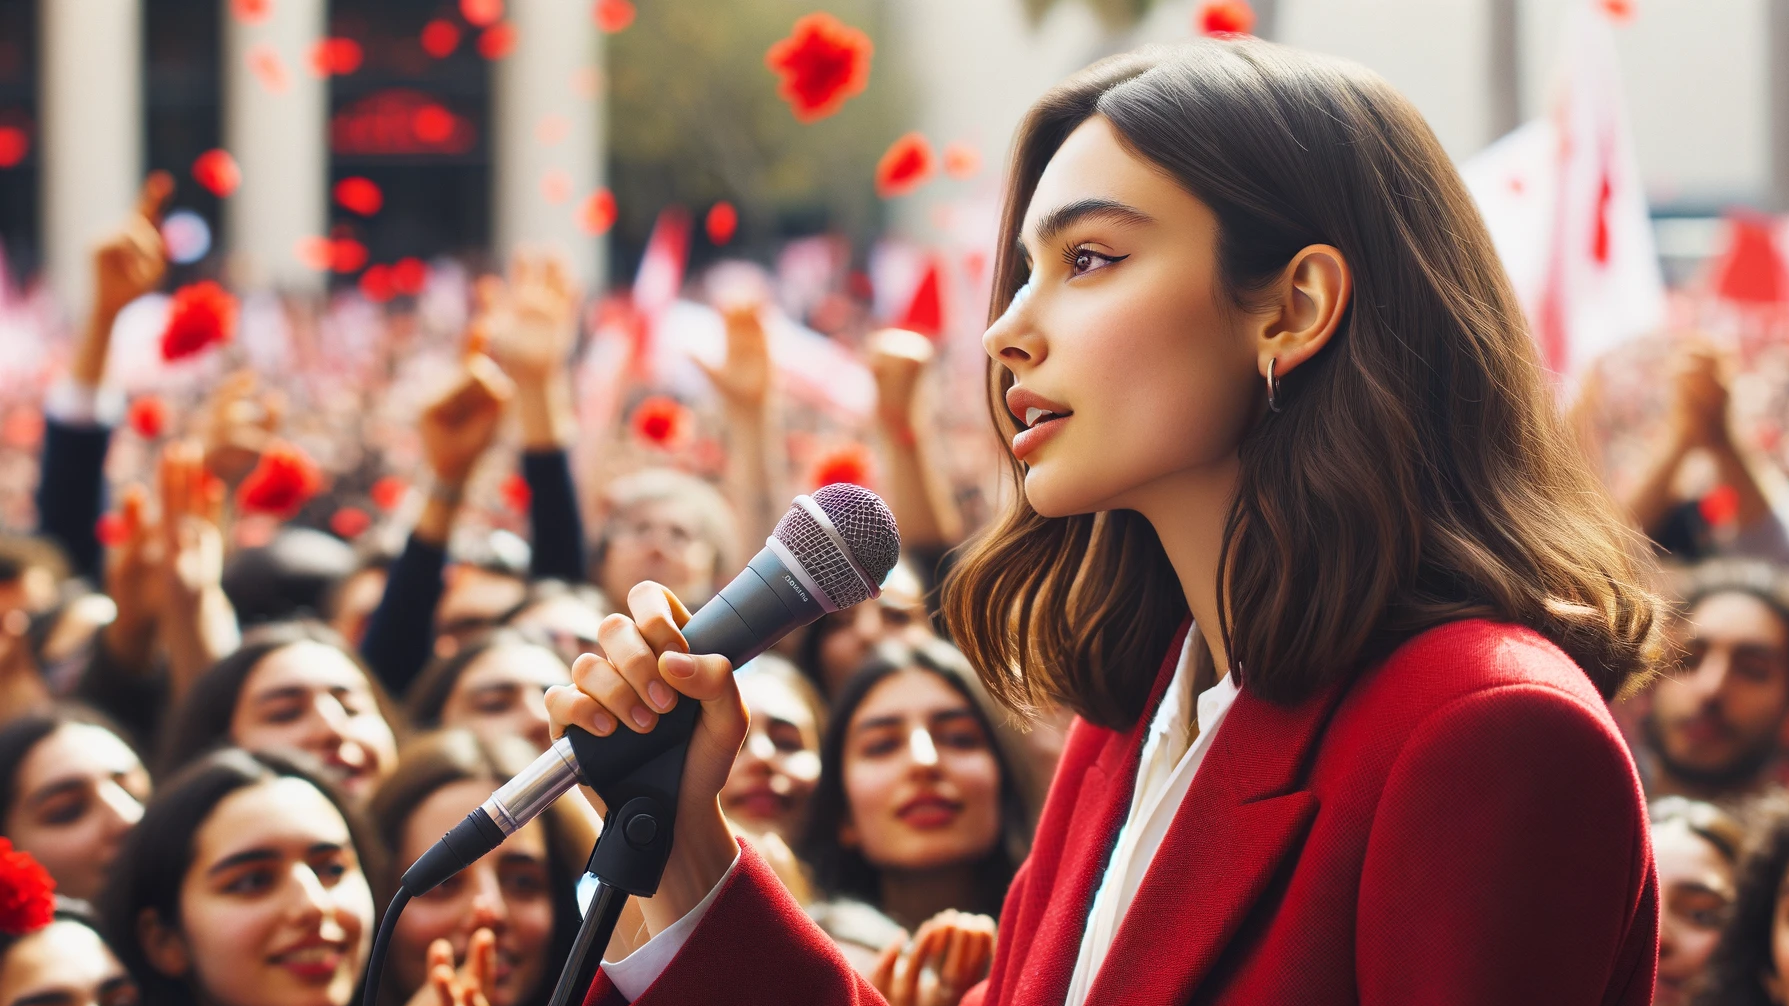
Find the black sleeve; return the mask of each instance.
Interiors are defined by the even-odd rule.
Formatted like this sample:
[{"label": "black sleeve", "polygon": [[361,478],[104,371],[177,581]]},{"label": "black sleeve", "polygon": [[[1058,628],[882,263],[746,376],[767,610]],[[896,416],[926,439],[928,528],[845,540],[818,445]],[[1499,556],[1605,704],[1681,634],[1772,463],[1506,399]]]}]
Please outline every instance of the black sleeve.
[{"label": "black sleeve", "polygon": [[524,452],[522,459],[523,476],[530,490],[530,514],[532,533],[530,574],[535,579],[558,579],[573,583],[583,583],[587,577],[585,537],[567,452],[561,449]]},{"label": "black sleeve", "polygon": [[445,549],[420,540],[412,534],[397,561],[390,567],[387,583],[380,603],[371,616],[361,644],[361,653],[390,694],[400,698],[430,660],[432,653],[435,614],[444,591]]},{"label": "black sleeve", "polygon": [[74,698],[106,714],[122,728],[145,756],[160,750],[159,729],[168,699],[168,676],[165,666],[159,663],[147,670],[131,668],[119,662],[106,647],[102,633],[95,638],[91,657],[72,693]]},{"label": "black sleeve", "polygon": [[104,507],[103,470],[112,429],[101,425],[74,425],[47,418],[37,498],[39,530],[67,552],[75,573],[100,583],[102,564],[102,551],[95,527]]}]

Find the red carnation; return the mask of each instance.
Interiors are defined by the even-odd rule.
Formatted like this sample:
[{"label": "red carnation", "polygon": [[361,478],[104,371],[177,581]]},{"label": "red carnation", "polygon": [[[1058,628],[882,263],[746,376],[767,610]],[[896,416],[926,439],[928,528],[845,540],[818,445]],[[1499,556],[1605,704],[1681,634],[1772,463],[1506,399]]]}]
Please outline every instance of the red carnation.
[{"label": "red carnation", "polygon": [[240,186],[242,178],[239,166],[231,154],[222,149],[212,149],[197,157],[192,166],[192,177],[203,187],[219,198],[227,198]]},{"label": "red carnation", "polygon": [[394,476],[384,476],[375,481],[370,490],[369,495],[376,506],[387,512],[394,510],[402,503],[409,490],[408,484],[401,478]]},{"label": "red carnation", "polygon": [[330,529],[338,536],[346,540],[352,540],[367,530],[372,525],[372,518],[365,510],[354,506],[343,506],[332,515],[329,521]]},{"label": "red carnation", "polygon": [[427,265],[420,259],[413,257],[404,257],[391,265],[391,282],[396,293],[412,297],[420,295],[426,286],[428,275]]},{"label": "red carnation", "polygon": [[1716,486],[1698,502],[1698,508],[1702,517],[1712,527],[1723,527],[1737,520],[1740,508],[1739,493],[1735,487],[1725,484]]},{"label": "red carnation", "polygon": [[420,44],[426,53],[436,59],[443,59],[452,54],[461,41],[461,31],[453,22],[443,19],[436,19],[426,23],[420,35]]},{"label": "red carnation", "polygon": [[514,25],[508,22],[500,22],[486,29],[481,34],[477,42],[477,48],[480,55],[488,60],[500,60],[510,55],[515,49],[517,42],[517,33]]},{"label": "red carnation", "polygon": [[359,43],[353,39],[337,37],[318,40],[312,46],[309,53],[310,69],[315,76],[326,78],[331,76],[352,74],[359,68],[363,60],[363,50]]},{"label": "red carnation", "polygon": [[43,928],[53,920],[55,901],[55,881],[31,854],[15,850],[8,839],[0,837],[0,933],[16,937]]},{"label": "red carnation", "polygon": [[896,140],[879,160],[876,171],[876,188],[879,195],[886,198],[908,194],[930,179],[936,170],[936,158],[930,144],[923,135],[917,132],[910,132]]},{"label": "red carnation", "polygon": [[600,235],[607,232],[615,223],[617,216],[617,206],[612,192],[605,187],[588,196],[582,203],[578,211],[578,224],[585,232],[592,235]]},{"label": "red carnation", "polygon": [[734,206],[725,200],[714,204],[707,213],[705,220],[705,230],[712,244],[719,246],[727,244],[736,233],[738,222],[738,213]]},{"label": "red carnation", "polygon": [[158,396],[151,394],[144,394],[132,400],[127,411],[127,421],[131,428],[145,439],[153,439],[159,436],[165,427],[168,414],[166,403]]},{"label": "red carnation", "polygon": [[636,12],[634,4],[629,0],[597,0],[593,12],[594,20],[603,32],[611,34],[622,31],[633,22]]},{"label": "red carnation", "polygon": [[815,488],[836,483],[851,483],[869,488],[872,484],[873,458],[869,449],[860,443],[852,442],[840,446],[822,455],[814,466],[811,481]]},{"label": "red carnation", "polygon": [[166,327],[161,336],[162,358],[170,361],[194,355],[213,345],[227,344],[234,336],[238,311],[236,299],[215,281],[203,280],[180,288],[173,294]]},{"label": "red carnation", "polygon": [[1201,33],[1208,36],[1245,35],[1250,33],[1254,25],[1255,15],[1246,0],[1208,0],[1195,15],[1195,24]]},{"label": "red carnation", "polygon": [[109,548],[121,546],[129,539],[130,531],[123,517],[116,512],[108,512],[98,517],[94,529],[96,538],[101,545]]},{"label": "red carnation", "polygon": [[24,129],[14,126],[0,126],[0,168],[14,167],[23,161],[30,149],[30,136]]},{"label": "red carnation", "polygon": [[361,216],[373,216],[379,212],[383,204],[383,193],[379,186],[368,178],[355,176],[342,179],[333,187],[333,199],[342,207]]},{"label": "red carnation", "polygon": [[688,439],[693,423],[689,410],[675,399],[661,396],[645,398],[636,408],[632,417],[632,431],[643,442],[660,450],[673,451],[681,447]]},{"label": "red carnation", "polygon": [[845,101],[863,91],[867,85],[873,45],[866,34],[841,22],[830,14],[818,11],[796,21],[790,36],[773,44],[766,54],[766,64],[782,77],[778,94],[790,103],[797,120],[811,122],[837,112]]},{"label": "red carnation", "polygon": [[330,268],[337,273],[351,273],[359,271],[366,265],[369,253],[362,243],[352,238],[337,238],[330,242]]},{"label": "red carnation", "polygon": [[370,267],[361,275],[358,285],[363,296],[375,303],[383,303],[391,300],[397,293],[391,270],[387,265],[379,264]]},{"label": "red carnation", "polygon": [[322,474],[316,463],[301,448],[289,442],[277,441],[264,450],[257,465],[242,482],[238,490],[238,503],[245,511],[282,516],[290,516],[322,488]]},{"label": "red carnation", "polygon": [[505,504],[510,510],[519,515],[527,515],[532,499],[532,490],[525,478],[518,474],[511,474],[503,479],[499,486],[499,494]]}]

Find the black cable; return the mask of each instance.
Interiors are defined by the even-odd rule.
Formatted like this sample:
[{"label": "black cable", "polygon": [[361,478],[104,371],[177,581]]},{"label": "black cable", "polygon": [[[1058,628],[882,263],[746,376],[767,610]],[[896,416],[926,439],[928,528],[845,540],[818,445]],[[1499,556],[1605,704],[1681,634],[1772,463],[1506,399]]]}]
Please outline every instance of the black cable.
[{"label": "black cable", "polygon": [[389,905],[375,937],[367,964],[362,1006],[377,1006],[379,986],[385,959],[399,916],[412,898],[408,889],[400,886]]}]

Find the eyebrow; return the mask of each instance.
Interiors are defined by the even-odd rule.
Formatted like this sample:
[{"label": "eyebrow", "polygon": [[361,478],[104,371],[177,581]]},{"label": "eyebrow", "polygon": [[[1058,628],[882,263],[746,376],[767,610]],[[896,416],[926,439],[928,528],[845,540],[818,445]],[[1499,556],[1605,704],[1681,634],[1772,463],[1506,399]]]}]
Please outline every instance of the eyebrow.
[{"label": "eyebrow", "polygon": [[[278,851],[267,848],[257,848],[243,851],[226,857],[209,868],[207,875],[215,875],[243,865],[279,860],[281,856]],[[342,844],[325,842],[311,845],[306,851],[307,856],[320,854],[341,852],[345,848]]]},{"label": "eyebrow", "polygon": [[68,792],[79,792],[88,782],[84,777],[70,777],[56,780],[39,788],[31,793],[28,798],[28,805],[35,807],[40,806]]},{"label": "eyebrow", "polygon": [[[852,733],[859,733],[877,729],[902,726],[904,722],[904,717],[893,715],[875,717],[863,720],[853,728]],[[939,711],[927,714],[926,719],[929,724],[961,718],[974,718],[970,710],[958,708]]]},{"label": "eyebrow", "polygon": [[71,1004],[75,1002],[76,996],[67,990],[57,989],[37,993],[20,997],[11,1001],[7,1006],[56,1006],[56,1004]]},{"label": "eyebrow", "polygon": [[[1076,223],[1092,219],[1104,219],[1118,224],[1136,226],[1154,223],[1153,218],[1139,209],[1118,201],[1100,198],[1087,198],[1063,205],[1043,214],[1038,223],[1035,234],[1036,240],[1044,245],[1052,242],[1060,233]],[[1022,237],[1020,243],[1023,252]]]}]

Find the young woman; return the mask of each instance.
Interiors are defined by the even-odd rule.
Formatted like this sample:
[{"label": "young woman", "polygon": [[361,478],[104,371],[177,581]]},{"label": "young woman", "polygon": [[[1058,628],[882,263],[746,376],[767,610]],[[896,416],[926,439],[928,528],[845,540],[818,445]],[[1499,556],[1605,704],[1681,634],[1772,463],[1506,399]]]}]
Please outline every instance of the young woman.
[{"label": "young woman", "polygon": [[1691,1002],[1733,906],[1738,855],[1746,837],[1743,827],[1733,816],[1712,804],[1670,795],[1652,802],[1650,809],[1652,847],[1658,870],[1661,905],[1659,964],[1653,1006],[1684,1006]]},{"label": "young woman", "polygon": [[[557,806],[507,839],[499,848],[408,906],[393,933],[390,970],[381,987],[389,1003],[406,1003],[427,981],[429,948],[436,940],[448,940],[455,962],[465,962],[475,934],[488,929],[495,941],[488,1006],[514,1006],[546,1000],[581,921],[574,895],[576,881],[595,838],[577,814],[563,814]],[[381,786],[370,805],[371,816],[387,847],[394,851],[392,887],[403,870],[535,756],[535,750],[516,737],[487,740],[465,729],[427,733],[404,747],[398,771]]]},{"label": "young woman", "polygon": [[872,602],[824,615],[807,630],[796,655],[797,662],[827,697],[836,698],[852,675],[873,657],[875,649],[884,642],[916,643],[936,637],[924,603],[923,591],[916,575],[903,563],[898,563],[883,583],[881,595]]},{"label": "young woman", "polygon": [[141,1000],[136,984],[99,932],[99,923],[86,903],[53,896],[47,883],[37,883],[29,874],[36,871],[46,882],[48,878],[27,854],[0,852],[0,898],[7,906],[0,913],[0,1006],[136,1006]]},{"label": "young woman", "polygon": [[299,751],[318,759],[351,798],[363,802],[382,779],[395,770],[398,726],[402,722],[377,680],[335,632],[318,622],[300,621],[264,625],[245,634],[241,647],[208,670],[191,688],[166,731],[160,772],[170,773],[205,751],[228,744],[252,751]]},{"label": "young woman", "polygon": [[100,717],[75,707],[24,716],[0,727],[0,831],[16,848],[35,857],[54,876],[60,894],[89,901],[97,896],[126,835],[140,818],[151,791],[150,777],[135,751]]},{"label": "young woman", "polygon": [[435,659],[416,681],[407,698],[409,720],[416,728],[467,727],[487,740],[503,737],[522,738],[542,751],[551,744],[543,695],[548,687],[569,682],[569,669],[560,655],[541,640],[514,629],[488,630],[466,641],[452,656]]},{"label": "young woman", "polygon": [[[1069,79],[1035,104],[1017,136],[994,275],[996,316],[985,337],[998,420],[1021,493],[964,554],[944,595],[950,628],[992,692],[1017,708],[1058,700],[1078,712],[1028,860],[1007,894],[990,980],[969,998],[980,1003],[1648,1003],[1656,965],[1658,892],[1638,775],[1604,703],[1641,669],[1655,611],[1628,532],[1564,428],[1526,325],[1477,212],[1447,156],[1411,104],[1362,67],[1250,39],[1218,39],[1112,57]],[[738,694],[721,658],[683,654],[676,604],[646,586],[573,673],[578,686],[548,695],[555,724],[648,731],[678,693],[704,703],[685,771],[675,845],[659,893],[641,906],[660,944],[605,968],[592,1001],[700,1002],[708,975],[728,974],[730,1002],[859,1001],[873,996],[730,835],[713,802],[744,729]]]},{"label": "young woman", "polygon": [[807,823],[810,804],[821,773],[821,738],[826,726],[826,710],[812,684],[792,663],[767,653],[746,664],[740,671],[740,690],[751,718],[750,728],[719,795],[722,810],[733,823],[756,833],[773,833],[787,843],[797,843]]},{"label": "young woman", "polygon": [[374,894],[368,878],[383,876],[384,863],[378,847],[331,784],[279,756],[225,749],[200,758],[166,783],[127,842],[101,901],[106,934],[140,985],[147,1006],[345,1006],[355,993],[374,930]]}]

